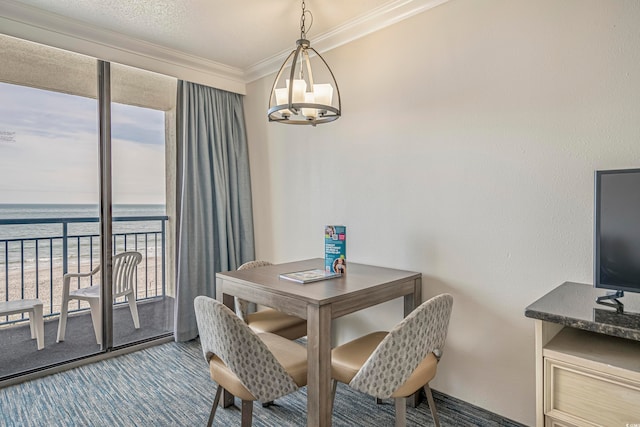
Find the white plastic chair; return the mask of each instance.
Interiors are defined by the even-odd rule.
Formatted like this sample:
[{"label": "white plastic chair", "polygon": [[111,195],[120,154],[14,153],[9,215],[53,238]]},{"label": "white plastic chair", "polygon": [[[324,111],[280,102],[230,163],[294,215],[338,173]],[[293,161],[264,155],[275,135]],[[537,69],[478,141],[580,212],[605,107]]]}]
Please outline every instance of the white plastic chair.
[{"label": "white plastic chair", "polygon": [[[93,276],[101,270],[99,265],[90,272],[86,273],[68,273],[64,275],[61,311],[58,329],[57,342],[64,341],[65,337],[69,302],[74,299],[88,302],[97,343],[102,344],[102,319],[100,301],[100,284],[74,290],[70,290],[70,283],[72,278],[81,278]],[[128,302],[136,330],[140,327],[135,294],[135,274],[137,265],[142,261],[142,255],[138,252],[124,252],[113,256],[113,269],[112,294],[114,299],[124,296]]]}]

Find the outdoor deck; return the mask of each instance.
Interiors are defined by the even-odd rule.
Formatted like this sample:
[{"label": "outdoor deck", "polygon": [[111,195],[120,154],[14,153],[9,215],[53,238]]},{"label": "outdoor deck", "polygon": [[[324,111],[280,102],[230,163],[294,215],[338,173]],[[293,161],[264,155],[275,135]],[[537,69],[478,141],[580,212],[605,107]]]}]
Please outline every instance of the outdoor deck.
[{"label": "outdoor deck", "polygon": [[[37,298],[43,303],[45,348],[38,351],[35,340],[30,339],[29,323],[23,314],[0,316],[0,381],[40,369],[64,363],[101,352],[96,340],[87,304],[74,301],[69,305],[70,314],[64,342],[56,343],[64,274],[90,271],[100,264],[100,236],[97,232],[98,217],[78,216],[82,209],[67,211],[75,216],[40,218],[24,214],[20,217],[0,219],[0,301],[15,301]],[[134,285],[141,327],[135,330],[128,306],[121,299],[114,307],[113,323],[114,327],[113,347],[116,348],[170,334],[173,328],[173,298],[166,297],[166,215],[138,215],[136,206],[128,211],[139,216],[123,216],[113,218],[114,230],[112,237],[113,254],[129,251],[140,252],[142,260],[135,270]],[[71,280],[71,289],[93,285],[101,278],[93,276]]]},{"label": "outdoor deck", "polygon": [[[38,351],[35,339],[30,339],[29,321],[14,325],[10,325],[0,328],[0,380],[37,369],[62,363],[99,352],[101,347],[97,346],[89,311],[69,316],[64,342],[56,343],[58,317],[45,319],[45,348]],[[135,330],[128,305],[119,305],[114,307],[114,346],[120,346],[157,337],[166,334],[170,334],[173,329],[173,297],[158,297],[138,302],[140,328]]]}]

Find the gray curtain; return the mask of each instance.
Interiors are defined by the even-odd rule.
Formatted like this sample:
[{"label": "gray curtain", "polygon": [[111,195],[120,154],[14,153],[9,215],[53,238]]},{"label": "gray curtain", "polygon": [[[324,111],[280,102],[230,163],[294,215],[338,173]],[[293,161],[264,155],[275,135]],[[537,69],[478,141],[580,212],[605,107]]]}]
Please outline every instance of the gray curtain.
[{"label": "gray curtain", "polygon": [[194,298],[199,295],[216,296],[215,283],[215,272],[235,269],[244,262],[254,259],[254,241],[248,152],[242,96],[189,82],[178,81],[177,121],[177,172],[176,295],[174,332],[176,341],[185,341],[195,338],[198,334],[194,309]]}]

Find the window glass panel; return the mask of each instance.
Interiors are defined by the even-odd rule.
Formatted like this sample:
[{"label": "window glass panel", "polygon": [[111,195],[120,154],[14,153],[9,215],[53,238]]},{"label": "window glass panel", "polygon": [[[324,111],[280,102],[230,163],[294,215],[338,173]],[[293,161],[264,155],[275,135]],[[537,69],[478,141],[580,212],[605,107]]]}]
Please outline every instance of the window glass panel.
[{"label": "window glass panel", "polygon": [[[56,342],[63,297],[64,274],[88,271],[99,262],[99,240],[97,223],[99,195],[98,188],[98,132],[96,92],[96,60],[86,57],[0,35],[0,44],[3,54],[0,64],[0,304],[8,305],[38,299],[43,307],[44,349],[38,350],[37,339],[32,340],[28,318],[34,314],[28,311],[0,317],[0,378],[30,371],[100,352],[87,303],[76,300],[69,301],[64,341]],[[70,290],[96,283],[90,278],[85,282],[69,280]]]},{"label": "window glass panel", "polygon": [[[165,156],[167,140],[170,133],[165,130],[174,124],[176,81],[167,77],[113,63],[111,67],[112,97],[112,178],[114,253],[135,251],[141,254],[141,261],[137,268],[133,279],[137,304],[135,310],[121,298],[117,301],[113,314],[113,344],[118,346],[166,334],[171,332],[173,309],[173,296],[167,292],[167,243],[168,239],[166,215],[166,165]],[[135,328],[134,311],[138,313],[139,328]],[[123,217],[128,217],[128,221],[119,221]]]}]

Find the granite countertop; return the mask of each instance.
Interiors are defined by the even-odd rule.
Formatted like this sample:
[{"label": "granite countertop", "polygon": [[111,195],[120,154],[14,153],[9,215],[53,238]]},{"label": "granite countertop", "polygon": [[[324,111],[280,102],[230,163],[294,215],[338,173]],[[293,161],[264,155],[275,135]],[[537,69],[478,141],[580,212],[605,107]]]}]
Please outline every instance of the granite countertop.
[{"label": "granite countertop", "polygon": [[618,314],[614,308],[601,305],[596,303],[596,298],[611,292],[605,289],[596,289],[592,285],[569,282],[565,282],[527,307],[524,312],[526,317],[557,323],[579,329],[640,341],[640,294],[628,292],[620,300],[624,305],[624,314]]}]

